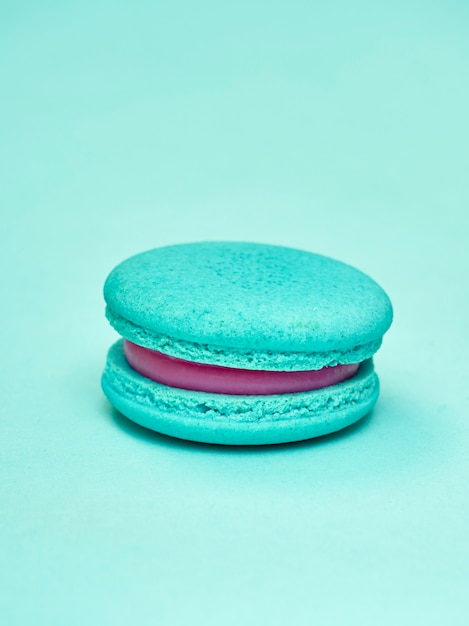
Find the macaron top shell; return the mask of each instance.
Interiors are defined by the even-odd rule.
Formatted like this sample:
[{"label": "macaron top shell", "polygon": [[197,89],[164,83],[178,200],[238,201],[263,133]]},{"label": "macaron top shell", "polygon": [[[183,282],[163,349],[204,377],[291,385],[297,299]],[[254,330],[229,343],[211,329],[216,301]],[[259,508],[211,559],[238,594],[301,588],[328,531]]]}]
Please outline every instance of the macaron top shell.
[{"label": "macaron top shell", "polygon": [[154,249],[134,256],[117,266],[108,277],[104,289],[108,319],[121,335],[137,344],[188,360],[251,369],[291,370],[316,369],[329,365],[362,361],[368,358],[379,348],[382,337],[392,322],[392,308],[389,298],[377,283],[357,269],[333,259],[301,250],[262,244],[230,242],[204,242],[177,245]]}]

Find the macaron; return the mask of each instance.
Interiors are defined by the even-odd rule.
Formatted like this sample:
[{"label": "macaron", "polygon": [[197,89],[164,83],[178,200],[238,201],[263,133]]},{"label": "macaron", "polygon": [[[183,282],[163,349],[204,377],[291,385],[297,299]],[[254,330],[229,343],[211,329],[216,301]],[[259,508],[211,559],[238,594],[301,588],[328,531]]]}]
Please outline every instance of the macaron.
[{"label": "macaron", "polygon": [[372,359],[392,321],[392,305],[384,290],[367,275],[345,263],[307,251],[272,245],[241,242],[202,242],[157,248],[126,259],[109,274],[104,287],[107,320],[122,337],[110,348],[102,380],[103,392],[118,411],[142,426],[170,436],[205,443],[241,445],[274,444],[304,440],[341,430],[367,415],[378,399],[379,385]]}]

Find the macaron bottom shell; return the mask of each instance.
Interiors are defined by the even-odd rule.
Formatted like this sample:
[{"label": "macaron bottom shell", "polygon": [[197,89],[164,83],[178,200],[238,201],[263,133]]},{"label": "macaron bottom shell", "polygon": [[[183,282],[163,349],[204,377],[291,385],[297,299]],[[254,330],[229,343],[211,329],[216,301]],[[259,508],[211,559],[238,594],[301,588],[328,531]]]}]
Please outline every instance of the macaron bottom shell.
[{"label": "macaron bottom shell", "polygon": [[285,443],[305,440],[338,431],[354,423],[363,417],[371,410],[379,395],[379,383],[371,358],[362,363],[355,377],[335,385],[312,391],[264,396],[239,396],[193,391],[165,386],[142,376],[129,366],[123,351],[123,340],[119,340],[110,348],[102,380],[103,391],[112,405],[128,418],[140,425],[163,434],[182,439],[206,443],[230,445],[260,445]]}]

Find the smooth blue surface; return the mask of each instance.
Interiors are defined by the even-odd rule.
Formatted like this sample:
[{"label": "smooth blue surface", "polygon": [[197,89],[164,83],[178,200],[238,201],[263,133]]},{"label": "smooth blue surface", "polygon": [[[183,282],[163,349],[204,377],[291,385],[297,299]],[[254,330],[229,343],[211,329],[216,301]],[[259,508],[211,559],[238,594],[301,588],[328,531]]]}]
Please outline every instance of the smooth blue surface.
[{"label": "smooth blue surface", "polygon": [[108,276],[104,288],[108,320],[122,336],[141,345],[187,360],[247,369],[294,370],[320,369],[325,366],[364,361],[375,353],[392,321],[392,307],[388,297],[379,285],[360,271],[336,260],[296,249],[249,242],[197,242],[159,248],[144,252],[123,261]]},{"label": "smooth blue surface", "polygon": [[[465,626],[467,622],[469,397],[467,388],[468,162],[468,6],[458,0],[379,3],[369,1],[196,3],[7,1],[0,8],[1,126],[0,159],[1,265],[0,446],[1,623],[23,626],[184,625],[324,624]],[[107,349],[117,337],[103,316],[102,284],[109,270],[125,258],[146,249],[181,241],[246,239],[308,249],[349,262],[384,285],[395,307],[395,319],[374,362],[381,382],[381,396],[369,419],[342,433],[306,443],[255,449],[234,449],[185,443],[147,432],[111,410],[99,384]]]}]

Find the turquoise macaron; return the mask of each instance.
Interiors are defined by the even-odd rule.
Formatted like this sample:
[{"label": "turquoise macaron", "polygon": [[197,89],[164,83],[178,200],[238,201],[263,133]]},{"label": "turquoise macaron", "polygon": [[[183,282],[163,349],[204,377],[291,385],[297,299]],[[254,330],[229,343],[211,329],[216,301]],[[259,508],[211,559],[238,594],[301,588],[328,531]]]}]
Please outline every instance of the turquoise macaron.
[{"label": "turquoise macaron", "polygon": [[378,398],[379,384],[372,359],[392,321],[392,305],[384,290],[366,274],[342,262],[307,251],[272,245],[241,242],[201,242],[157,248],[126,259],[111,272],[104,285],[107,319],[122,338],[110,348],[102,380],[103,391],[116,410],[142,426],[170,436],[204,443],[246,445],[286,443],[317,437],[345,428],[368,414]]}]

